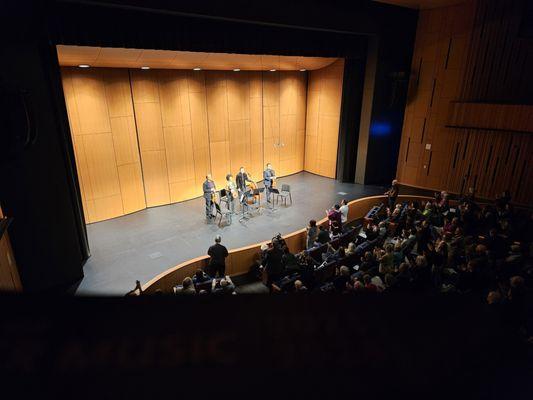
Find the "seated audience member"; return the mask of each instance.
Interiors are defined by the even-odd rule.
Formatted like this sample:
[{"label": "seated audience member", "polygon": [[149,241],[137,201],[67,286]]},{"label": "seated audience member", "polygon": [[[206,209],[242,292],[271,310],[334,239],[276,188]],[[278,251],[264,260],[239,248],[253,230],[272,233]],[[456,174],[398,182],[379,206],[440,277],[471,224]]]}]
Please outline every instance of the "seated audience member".
[{"label": "seated audience member", "polygon": [[346,250],[346,256],[350,256],[354,254],[355,254],[356,250],[356,246],[354,242],[350,242]]},{"label": "seated audience member", "polygon": [[187,277],[183,279],[181,287],[176,287],[175,289],[175,293],[178,294],[185,294],[187,295],[192,294],[196,294],[196,289],[194,288],[193,281],[190,277]]},{"label": "seated audience member", "polygon": [[371,278],[370,282],[377,288],[377,292],[381,292],[385,290],[386,288],[386,287],[382,280],[379,276],[376,275]]},{"label": "seated audience member", "polygon": [[304,285],[303,284],[301,280],[296,280],[294,283],[294,292],[296,293],[300,293],[307,292],[307,287]]},{"label": "seated audience member", "polygon": [[329,210],[326,210],[326,214],[329,221],[330,227],[330,229],[333,222],[337,222],[339,227],[342,227],[342,215],[340,211],[340,205],[335,203],[334,207]]},{"label": "seated audience member", "polygon": [[393,261],[394,269],[397,269],[400,264],[404,259],[404,255],[402,249],[401,242],[398,240],[394,246],[393,257]]},{"label": "seated audience member", "polygon": [[403,262],[399,265],[397,276],[396,274],[396,288],[401,289],[410,289],[412,285],[412,279],[413,279],[407,263]]},{"label": "seated audience member", "polygon": [[380,262],[379,269],[379,273],[383,275],[384,276],[387,274],[392,273],[394,270],[394,258],[393,254],[394,246],[391,244],[387,244],[385,247],[385,254],[383,254],[379,260]]},{"label": "seated audience member", "polygon": [[306,229],[307,239],[306,244],[306,248],[308,249],[312,248],[317,240],[318,232],[319,234],[318,229],[315,220],[310,220],[308,225]]},{"label": "seated audience member", "polygon": [[327,243],[332,239],[330,239],[330,235],[329,233],[323,225],[320,225],[319,227],[319,231],[317,236],[316,243],[317,245],[321,245]]},{"label": "seated audience member", "polygon": [[216,294],[235,294],[235,286],[229,276],[225,276],[227,277],[221,279],[217,284],[217,279],[213,279],[211,293]]},{"label": "seated audience member", "polygon": [[364,287],[366,292],[376,293],[378,292],[378,288],[372,283],[371,279],[372,279],[370,275],[368,274],[364,274],[363,277]]},{"label": "seated audience member", "polygon": [[351,277],[350,276],[350,271],[348,267],[346,266],[342,266],[336,270],[336,277],[334,278],[333,283],[337,292],[343,292],[347,290],[347,285],[350,281]]},{"label": "seated audience member", "polygon": [[351,292],[363,292],[365,289],[363,283],[358,279],[354,277],[352,277],[348,285],[347,286],[347,290]]},{"label": "seated audience member", "polygon": [[334,248],[329,242],[328,245],[328,250],[324,253],[322,255],[322,259],[327,262],[340,260],[346,257],[345,250],[343,246],[339,246],[339,247],[336,251]]},{"label": "seated audience member", "polygon": [[384,283],[385,285],[385,290],[387,291],[391,291],[395,289],[396,287],[396,279],[393,274],[389,274],[391,273],[385,275]]},{"label": "seated audience member", "polygon": [[205,272],[200,269],[197,269],[193,277],[192,278],[194,285],[208,281],[212,280],[211,279]]},{"label": "seated audience member", "polygon": [[318,261],[311,257],[309,253],[309,252],[304,250],[297,255],[297,261],[301,268],[299,269],[304,270],[310,269],[313,270],[314,267],[319,265]]},{"label": "seated audience member", "polygon": [[416,243],[416,230],[417,229],[413,228],[407,233],[407,237],[401,244],[401,249],[404,255],[409,254],[413,249]]},{"label": "seated audience member", "polygon": [[361,259],[360,270],[361,272],[365,273],[374,274],[378,272],[378,269],[379,265],[372,252],[368,251],[367,251]]},{"label": "seated audience member", "polygon": [[299,268],[298,261],[296,257],[293,253],[291,253],[289,249],[286,245],[283,249],[283,253],[282,260],[284,267],[287,271],[298,270]]},{"label": "seated audience member", "polygon": [[331,227],[331,238],[334,239],[335,239],[341,236],[343,232],[342,227],[337,221],[333,221],[331,224],[330,229]]},{"label": "seated audience member", "polygon": [[500,304],[502,299],[500,292],[496,291],[490,291],[487,296],[487,303],[490,305]]}]

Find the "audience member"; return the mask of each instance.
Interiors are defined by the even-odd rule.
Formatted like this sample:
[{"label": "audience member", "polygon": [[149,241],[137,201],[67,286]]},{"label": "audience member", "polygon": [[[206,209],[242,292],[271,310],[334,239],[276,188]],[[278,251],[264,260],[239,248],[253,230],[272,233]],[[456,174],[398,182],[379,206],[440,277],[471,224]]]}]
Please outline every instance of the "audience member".
[{"label": "audience member", "polygon": [[210,247],[207,252],[210,257],[209,266],[209,275],[213,277],[217,276],[222,277],[225,275],[225,260],[229,253],[226,247],[221,244],[221,236],[216,234],[215,240],[215,244]]},{"label": "audience member", "polygon": [[176,287],[175,289],[175,293],[178,294],[186,294],[184,295],[196,294],[196,289],[194,288],[193,281],[190,277],[187,277],[183,279],[181,287]]},{"label": "audience member", "polygon": [[306,229],[307,235],[306,248],[309,249],[313,247],[318,235],[318,229],[315,220],[310,220],[308,225]]}]

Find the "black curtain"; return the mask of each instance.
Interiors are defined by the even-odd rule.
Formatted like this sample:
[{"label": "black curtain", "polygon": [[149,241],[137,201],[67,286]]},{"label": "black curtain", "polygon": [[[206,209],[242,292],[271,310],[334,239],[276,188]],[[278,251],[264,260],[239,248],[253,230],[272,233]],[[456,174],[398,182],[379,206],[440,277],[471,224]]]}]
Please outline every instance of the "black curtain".
[{"label": "black curtain", "polygon": [[57,44],[129,48],[254,54],[268,54],[281,55],[365,58],[366,39],[364,35],[353,32],[330,29],[299,28],[276,24],[263,24],[247,23],[230,19],[222,19],[206,16],[185,15],[167,10],[162,10],[134,7],[120,7],[93,3],[85,4],[58,1],[48,6],[47,19],[49,23],[50,40]]},{"label": "black curtain", "polygon": [[349,58],[345,59],[343,83],[340,121],[339,126],[339,135],[337,159],[337,167],[336,178],[343,182],[354,182],[357,156],[358,141],[364,83],[365,65],[365,60]]},{"label": "black curtain", "polygon": [[2,100],[0,138],[0,199],[4,213],[13,219],[9,232],[24,291],[62,291],[83,277],[82,265],[89,255],[85,228],[76,176],[65,103],[63,98],[55,48],[47,40],[44,19],[44,4],[11,3],[2,9],[9,16],[0,28],[3,43],[0,47],[0,96]]}]

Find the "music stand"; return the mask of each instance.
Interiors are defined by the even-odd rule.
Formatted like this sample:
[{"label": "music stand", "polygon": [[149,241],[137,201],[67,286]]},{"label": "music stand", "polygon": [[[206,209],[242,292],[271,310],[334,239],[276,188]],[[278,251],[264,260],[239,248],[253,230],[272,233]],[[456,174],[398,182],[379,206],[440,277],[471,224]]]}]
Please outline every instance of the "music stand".
[{"label": "music stand", "polygon": [[277,211],[277,208],[275,208],[274,201],[274,196],[280,194],[279,190],[276,188],[272,188],[270,189],[271,197],[271,207],[269,208],[270,212],[274,212]]},{"label": "music stand", "polygon": [[251,192],[249,190],[242,193],[239,199],[240,205],[241,203],[242,214],[241,219],[240,217],[239,222],[244,221],[242,220],[247,220],[250,218],[246,215],[250,215],[250,214],[249,210],[248,212],[249,206],[247,203],[247,198],[251,196]]}]

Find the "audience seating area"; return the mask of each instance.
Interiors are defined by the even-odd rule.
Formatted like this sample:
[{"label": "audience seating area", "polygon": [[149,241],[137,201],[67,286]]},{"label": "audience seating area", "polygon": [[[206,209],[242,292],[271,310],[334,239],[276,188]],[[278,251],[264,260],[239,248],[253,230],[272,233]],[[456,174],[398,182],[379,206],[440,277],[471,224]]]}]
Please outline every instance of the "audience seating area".
[{"label": "audience seating area", "polygon": [[515,211],[511,205],[509,199],[499,198],[494,204],[481,206],[468,197],[463,199],[452,207],[445,193],[424,204],[413,202],[397,204],[392,212],[381,204],[372,208],[363,220],[363,224],[348,229],[339,237],[326,244],[315,247],[296,257],[299,261],[297,268],[285,266],[284,276],[271,283],[272,292],[300,292],[304,290],[312,292],[336,292],[340,293],[416,291],[465,293],[470,292],[479,293],[490,303],[502,303],[523,297],[527,288],[533,283],[533,270],[531,260],[531,213],[524,211]]},{"label": "audience seating area", "polygon": [[[477,293],[491,303],[503,303],[523,297],[526,290],[533,283],[533,270],[531,260],[531,212],[514,210],[509,199],[503,196],[492,204],[482,205],[467,197],[451,203],[445,192],[422,204],[416,201],[398,202],[392,211],[381,203],[371,207],[365,217],[344,226],[341,234],[334,237],[331,231],[329,241],[293,255],[282,237],[278,236],[260,251],[255,264],[251,266],[249,276],[264,283],[272,293],[331,292],[339,293],[419,291],[439,293]],[[195,282],[194,287],[189,293],[211,293],[211,276],[204,282]],[[269,260],[269,254],[280,250],[279,264],[274,267]]]}]

